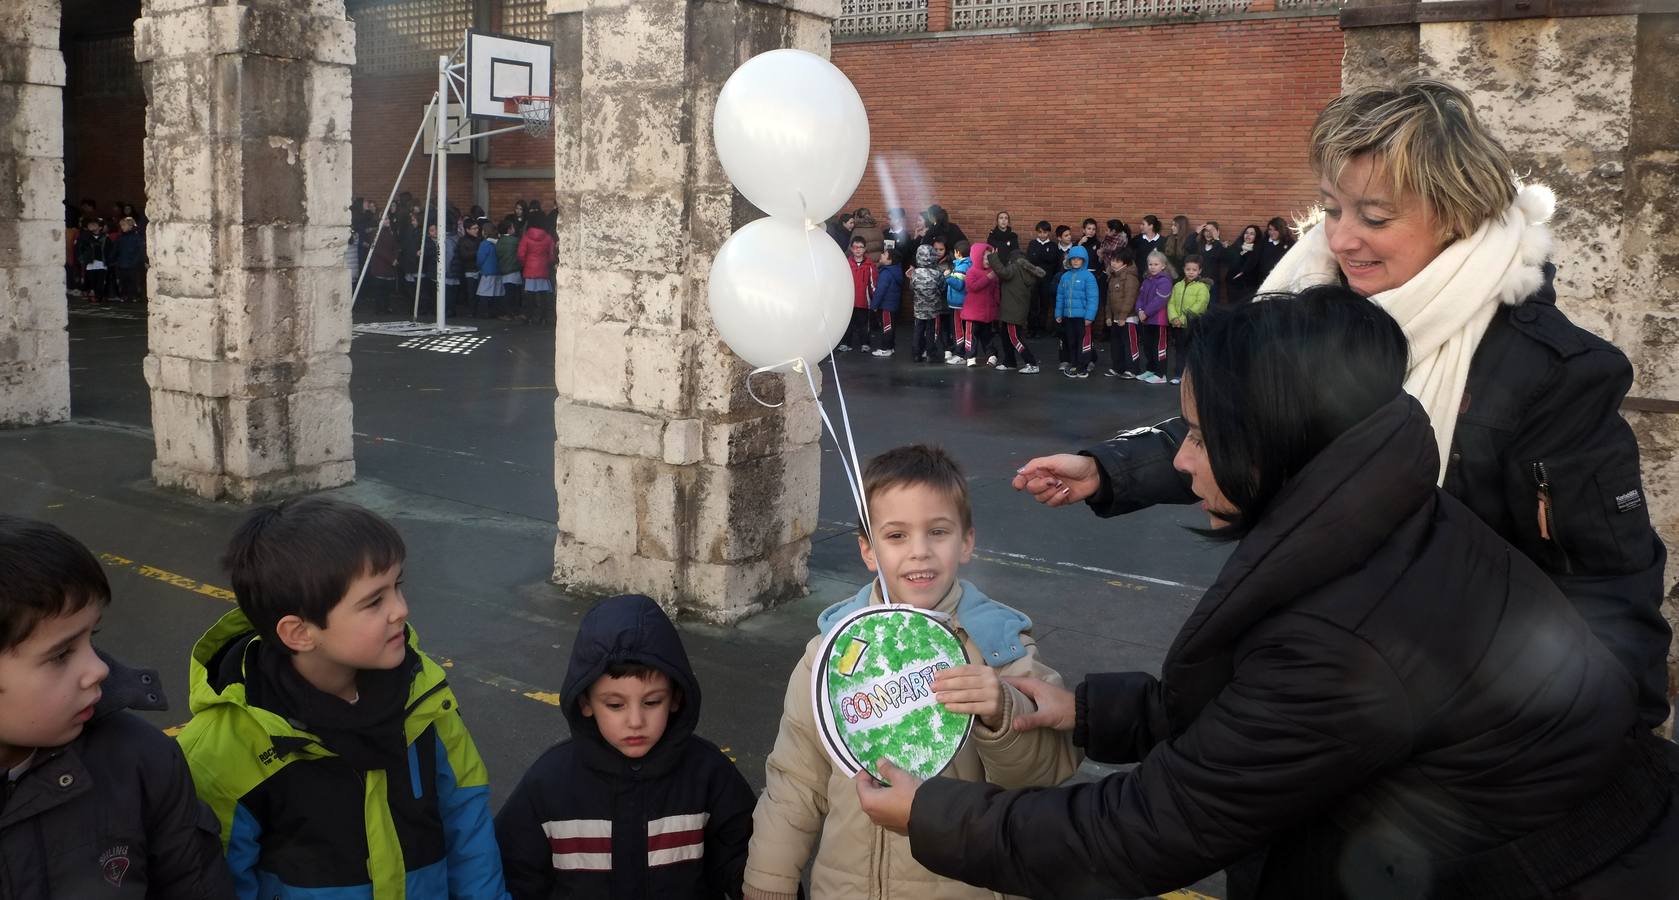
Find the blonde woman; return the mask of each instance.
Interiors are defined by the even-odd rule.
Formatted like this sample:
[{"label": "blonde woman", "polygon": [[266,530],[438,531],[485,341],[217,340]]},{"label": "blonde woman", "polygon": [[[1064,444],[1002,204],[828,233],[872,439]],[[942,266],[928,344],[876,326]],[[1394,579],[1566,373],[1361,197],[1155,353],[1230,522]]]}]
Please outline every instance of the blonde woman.
[{"label": "blonde woman", "polygon": [[[1555,197],[1541,185],[1518,185],[1511,160],[1462,91],[1437,81],[1415,80],[1391,89],[1367,89],[1339,97],[1320,113],[1311,137],[1311,163],[1319,179],[1323,216],[1275,266],[1261,293],[1318,284],[1343,284],[1393,317],[1410,345],[1403,387],[1427,414],[1434,440],[1429,465],[1439,485],[1546,575],[1623,670],[1626,691],[1636,702],[1636,747],[1667,717],[1665,663],[1671,633],[1660,613],[1664,548],[1650,525],[1635,439],[1617,410],[1631,383],[1632,367],[1617,348],[1572,323],[1556,305],[1549,224]],[[1033,459],[1021,467],[1013,485],[1052,507],[1084,501],[1100,516],[1115,516],[1159,503],[1195,503],[1188,481],[1171,467],[1192,428],[1180,418],[1069,454]],[[1536,856],[1548,882],[1567,883],[1553,868],[1581,858],[1582,847],[1610,856],[1638,843],[1652,826],[1650,816],[1621,816],[1596,809],[1618,790],[1639,798],[1672,791],[1671,775],[1663,771],[1654,783],[1613,781],[1588,792],[1567,822],[1535,815],[1523,853]],[[1076,722],[1136,721],[1148,732],[1139,752],[1178,735],[1157,704],[1174,694],[1170,669],[1143,706],[1095,675],[1079,689]],[[1353,833],[1434,842],[1432,828],[1399,820],[1382,798],[1372,798],[1336,826]],[[1534,772],[1527,799],[1544,801],[1579,787]],[[1524,711],[1531,698],[1504,694],[1505,706],[1490,714],[1486,728]],[[1517,833],[1473,835],[1471,844],[1504,853]],[[1644,778],[1648,769],[1628,759],[1612,766],[1618,778]],[[1601,813],[1605,821],[1577,838],[1560,833]],[[1427,747],[1434,737],[1411,722],[1406,738]],[[1469,606],[1453,613],[1464,622],[1496,611]],[[1461,623],[1447,618],[1437,623],[1444,639]],[[1502,683],[1494,677],[1474,690],[1497,693]],[[1679,842],[1679,827],[1669,822],[1663,835]]]}]

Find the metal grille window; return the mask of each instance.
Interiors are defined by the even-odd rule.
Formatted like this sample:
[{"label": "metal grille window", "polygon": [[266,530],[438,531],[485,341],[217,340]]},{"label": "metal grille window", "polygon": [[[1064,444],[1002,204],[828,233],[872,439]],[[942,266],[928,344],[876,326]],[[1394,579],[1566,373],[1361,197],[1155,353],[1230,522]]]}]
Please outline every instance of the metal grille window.
[{"label": "metal grille window", "polygon": [[465,31],[473,24],[472,0],[407,0],[407,2],[370,5],[354,9],[351,15],[356,24],[357,51],[357,69],[362,72],[391,73],[435,69],[437,56],[458,49]]},{"label": "metal grille window", "polygon": [[69,78],[75,85],[75,93],[81,96],[134,96],[144,94],[138,63],[135,58],[134,38],[131,34],[102,38],[76,40],[69,45]]},{"label": "metal grille window", "polygon": [[501,32],[514,36],[532,40],[553,41],[553,20],[547,10],[547,0],[505,0],[502,7]]},{"label": "metal grille window", "polygon": [[[1143,19],[1190,17],[1246,12],[1252,0],[951,0],[951,26],[953,30],[969,30],[1003,28],[1028,25],[1078,24]],[[1303,3],[1317,0],[1298,0]]]},{"label": "metal grille window", "polygon": [[1276,0],[1276,7],[1280,10],[1340,10],[1345,4],[1346,0]]},{"label": "metal grille window", "polygon": [[928,22],[928,0],[844,0],[840,16],[834,23],[835,34],[888,34],[926,31]]}]

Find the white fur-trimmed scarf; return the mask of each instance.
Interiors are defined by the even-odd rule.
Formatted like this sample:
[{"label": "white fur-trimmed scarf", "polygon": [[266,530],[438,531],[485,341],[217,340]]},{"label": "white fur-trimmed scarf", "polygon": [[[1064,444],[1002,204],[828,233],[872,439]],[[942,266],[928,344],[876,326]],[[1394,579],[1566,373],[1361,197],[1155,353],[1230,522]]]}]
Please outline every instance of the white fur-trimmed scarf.
[{"label": "white fur-trimmed scarf", "polygon": [[[1518,305],[1543,284],[1542,266],[1553,248],[1548,223],[1555,208],[1555,194],[1545,185],[1520,185],[1514,203],[1500,218],[1486,223],[1473,234],[1450,244],[1418,274],[1401,286],[1369,297],[1398,321],[1410,343],[1410,366],[1403,386],[1428,412],[1438,443],[1443,481],[1472,358],[1499,305]],[[1337,282],[1340,273],[1322,227],[1311,227],[1273,269],[1260,291],[1297,291],[1311,285]]]}]

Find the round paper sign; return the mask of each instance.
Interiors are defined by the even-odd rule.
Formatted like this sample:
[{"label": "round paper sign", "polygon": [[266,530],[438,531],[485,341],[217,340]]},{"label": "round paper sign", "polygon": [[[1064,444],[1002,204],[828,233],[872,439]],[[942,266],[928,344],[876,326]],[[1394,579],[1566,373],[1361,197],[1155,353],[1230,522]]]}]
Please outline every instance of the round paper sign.
[{"label": "round paper sign", "polygon": [[949,712],[933,698],[932,681],[936,671],[968,663],[964,645],[938,615],[911,606],[877,605],[862,608],[837,622],[820,646],[812,679],[813,705],[825,748],[836,766],[853,775],[865,768],[878,779],[877,761],[883,758],[924,780],[939,774],[960,751],[972,727],[972,715]]}]

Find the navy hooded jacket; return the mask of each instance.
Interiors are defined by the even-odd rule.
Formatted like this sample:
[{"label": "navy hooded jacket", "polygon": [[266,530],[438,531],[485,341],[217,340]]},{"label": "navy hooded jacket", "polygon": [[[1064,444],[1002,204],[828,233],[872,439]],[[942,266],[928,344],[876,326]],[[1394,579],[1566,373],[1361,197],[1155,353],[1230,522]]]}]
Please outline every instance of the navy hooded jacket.
[{"label": "navy hooded jacket", "polygon": [[[582,619],[562,689],[562,704],[573,737],[550,748],[530,767],[495,819],[508,890],[515,900],[545,898],[660,898],[705,900],[740,896],[756,796],[733,763],[714,745],[692,734],[700,713],[701,692],[675,627],[655,602],[645,596],[624,595],[601,602]],[[665,673],[681,694],[660,740],[639,760],[624,756],[604,739],[594,719],[582,714],[580,700],[611,665],[621,663],[644,664]]]}]

